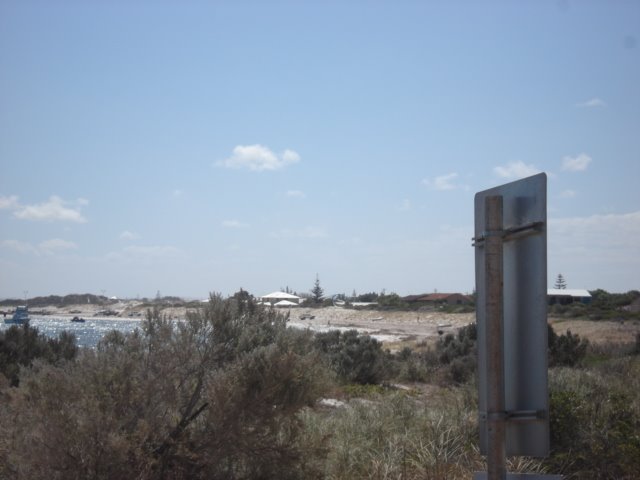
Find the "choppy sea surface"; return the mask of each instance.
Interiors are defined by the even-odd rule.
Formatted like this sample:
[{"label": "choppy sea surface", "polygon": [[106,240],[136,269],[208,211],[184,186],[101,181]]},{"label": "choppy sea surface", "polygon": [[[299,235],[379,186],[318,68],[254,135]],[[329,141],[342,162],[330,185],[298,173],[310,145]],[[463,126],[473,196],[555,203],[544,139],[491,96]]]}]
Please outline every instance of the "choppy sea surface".
[{"label": "choppy sea surface", "polygon": [[[127,333],[133,331],[141,326],[141,320],[137,319],[86,318],[84,323],[76,322],[71,322],[70,318],[47,316],[45,317],[31,316],[30,322],[30,326],[38,328],[39,332],[50,337],[56,338],[60,332],[66,330],[75,334],[77,346],[95,348],[102,337],[108,332],[113,330],[117,330],[123,333]],[[0,330],[8,329],[11,325],[5,324],[0,317]]]},{"label": "choppy sea surface", "polygon": [[[141,319],[124,319],[102,318],[85,318],[85,323],[71,322],[71,317],[39,316],[31,316],[30,326],[38,328],[39,332],[49,337],[56,338],[60,332],[66,330],[75,334],[77,346],[95,348],[102,337],[109,331],[115,330],[128,334],[141,326]],[[297,322],[288,322],[290,327],[302,329],[310,329],[315,332],[324,332],[332,330],[340,330],[344,331],[354,329],[353,327],[324,326],[315,326]],[[359,328],[359,332],[370,336],[380,341],[398,341],[401,337],[397,335],[385,335],[373,330]],[[10,328],[10,324],[4,324],[0,317],[0,330]]]}]

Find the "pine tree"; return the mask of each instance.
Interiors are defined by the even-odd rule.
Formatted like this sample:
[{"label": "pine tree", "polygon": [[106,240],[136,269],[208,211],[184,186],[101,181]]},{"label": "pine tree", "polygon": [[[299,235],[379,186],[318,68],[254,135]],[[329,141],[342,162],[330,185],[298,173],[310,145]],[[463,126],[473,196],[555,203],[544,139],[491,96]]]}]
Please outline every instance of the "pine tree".
[{"label": "pine tree", "polygon": [[558,274],[554,287],[554,288],[559,289],[566,289],[566,282],[562,274]]},{"label": "pine tree", "polygon": [[311,291],[313,301],[316,303],[320,303],[322,301],[324,294],[324,292],[320,285],[320,283],[317,273],[316,275],[316,279],[314,285],[314,286]]}]

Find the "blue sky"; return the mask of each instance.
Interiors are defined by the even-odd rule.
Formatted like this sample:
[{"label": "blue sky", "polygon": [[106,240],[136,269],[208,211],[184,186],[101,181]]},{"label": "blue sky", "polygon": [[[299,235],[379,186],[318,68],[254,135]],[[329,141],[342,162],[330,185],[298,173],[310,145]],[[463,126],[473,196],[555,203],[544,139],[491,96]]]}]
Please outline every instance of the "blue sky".
[{"label": "blue sky", "polygon": [[287,286],[298,291],[310,291],[317,274],[327,293],[470,291],[474,289],[473,193],[542,171],[548,172],[548,283],[562,272],[570,288],[640,289],[640,3],[631,1],[419,2],[313,2],[291,1],[257,2],[39,2],[6,0],[0,3],[0,298],[88,292],[127,297],[161,294],[202,297],[211,292],[232,293],[242,287],[257,295]]}]

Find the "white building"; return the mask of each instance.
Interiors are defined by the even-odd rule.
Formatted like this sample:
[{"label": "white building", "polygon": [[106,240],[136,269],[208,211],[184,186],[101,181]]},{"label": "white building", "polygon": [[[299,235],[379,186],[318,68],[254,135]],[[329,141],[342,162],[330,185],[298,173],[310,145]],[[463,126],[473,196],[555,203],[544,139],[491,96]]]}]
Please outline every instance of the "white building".
[{"label": "white building", "polygon": [[574,302],[578,302],[588,304],[591,302],[591,294],[585,289],[548,289],[547,296],[549,305],[558,304],[569,304]]}]

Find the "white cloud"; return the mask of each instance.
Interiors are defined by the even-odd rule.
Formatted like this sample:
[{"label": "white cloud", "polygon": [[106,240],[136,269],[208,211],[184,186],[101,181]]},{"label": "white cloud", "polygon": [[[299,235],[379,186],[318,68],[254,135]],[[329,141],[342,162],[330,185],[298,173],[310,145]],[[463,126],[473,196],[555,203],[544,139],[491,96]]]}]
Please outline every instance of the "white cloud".
[{"label": "white cloud", "polygon": [[568,189],[569,190],[564,190],[564,191],[560,193],[560,197],[563,198],[572,198],[576,196],[577,194],[574,190]]},{"label": "white cloud", "polygon": [[288,190],[286,193],[287,198],[288,197],[299,198],[306,198],[306,196],[304,192],[299,190]]},{"label": "white cloud", "polygon": [[53,194],[46,203],[31,205],[19,205],[15,207],[14,216],[21,219],[36,221],[67,221],[79,223],[84,223],[88,220],[79,212],[83,202],[76,202],[75,206],[70,206],[69,202],[64,201],[59,197]]},{"label": "white cloud", "polygon": [[608,284],[625,283],[628,289],[637,284],[637,272],[640,265],[640,228],[640,211],[624,214],[597,214],[586,217],[556,218],[549,218],[548,232],[550,271],[557,271],[552,267],[561,264],[563,273],[573,271],[574,284],[575,288],[597,288]]},{"label": "white cloud", "polygon": [[575,172],[578,171],[583,171],[587,169],[589,165],[592,161],[591,157],[584,153],[582,153],[575,157],[567,156],[563,157],[562,164],[562,170]]},{"label": "white cloud", "polygon": [[579,107],[591,108],[602,107],[606,107],[607,105],[604,101],[599,98],[595,97],[586,101],[577,103],[576,106]]},{"label": "white cloud", "polygon": [[248,169],[252,171],[278,170],[290,164],[296,163],[300,161],[300,157],[298,153],[292,150],[286,149],[283,153],[279,155],[273,152],[267,147],[257,144],[255,145],[239,145],[234,148],[232,156],[222,161],[216,162],[216,165],[228,168],[241,169]]},{"label": "white cloud", "polygon": [[16,240],[10,239],[12,240],[5,240],[0,243],[2,247],[11,249],[20,253],[27,253],[38,254],[37,248],[30,244],[31,243],[21,242]]},{"label": "white cloud", "polygon": [[18,207],[18,197],[14,195],[15,196],[4,197],[6,196],[0,196],[0,209],[13,209]]},{"label": "white cloud", "polygon": [[55,238],[53,239],[47,240],[40,243],[38,247],[41,252],[51,254],[57,251],[75,249],[79,247],[76,243],[61,239]]},{"label": "white cloud", "polygon": [[423,179],[422,183],[434,190],[442,191],[451,190],[463,187],[452,182],[458,177],[458,173],[451,173],[447,174],[438,176],[433,179],[429,179],[427,178]]},{"label": "white cloud", "polygon": [[73,242],[57,238],[41,241],[37,246],[27,242],[22,242],[15,240],[5,240],[0,245],[6,248],[9,248],[20,253],[25,253],[39,255],[45,254],[50,255],[60,251],[69,250],[78,248],[77,244]]},{"label": "white cloud", "polygon": [[140,235],[136,233],[125,230],[119,236],[120,239],[125,240],[135,240],[140,238]]},{"label": "white cloud", "polygon": [[515,162],[511,162],[504,166],[498,166],[494,168],[494,173],[502,178],[511,178],[518,179],[528,177],[540,173],[539,169],[533,165],[528,165],[521,161],[517,161]]},{"label": "white cloud", "polygon": [[226,228],[247,228],[250,226],[246,223],[244,223],[234,219],[232,220],[225,220],[222,222],[222,226]]}]

